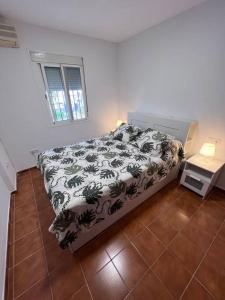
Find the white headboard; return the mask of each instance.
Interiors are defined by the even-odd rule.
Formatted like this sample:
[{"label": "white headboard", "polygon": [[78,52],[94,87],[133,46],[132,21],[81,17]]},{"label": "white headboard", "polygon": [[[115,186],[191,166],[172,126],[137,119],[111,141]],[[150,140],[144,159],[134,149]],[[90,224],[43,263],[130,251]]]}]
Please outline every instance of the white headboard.
[{"label": "white headboard", "polygon": [[163,133],[169,134],[173,136],[182,142],[185,148],[186,157],[189,157],[192,153],[192,144],[194,136],[196,132],[198,122],[194,121],[180,120],[170,117],[162,116],[163,115],[148,114],[136,112],[128,112],[128,123],[133,124],[143,129],[150,128],[157,130]]}]

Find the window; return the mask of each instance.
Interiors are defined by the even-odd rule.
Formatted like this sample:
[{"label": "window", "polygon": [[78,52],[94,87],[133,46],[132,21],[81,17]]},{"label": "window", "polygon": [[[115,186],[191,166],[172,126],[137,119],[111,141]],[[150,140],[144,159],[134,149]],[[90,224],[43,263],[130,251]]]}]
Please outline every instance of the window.
[{"label": "window", "polygon": [[81,58],[62,56],[64,55],[58,55],[35,52],[31,52],[31,59],[34,61],[39,63],[41,68],[43,78],[46,90],[46,97],[48,101],[52,117],[54,123],[73,121],[85,119],[87,118],[87,109],[83,67],[83,61]]}]

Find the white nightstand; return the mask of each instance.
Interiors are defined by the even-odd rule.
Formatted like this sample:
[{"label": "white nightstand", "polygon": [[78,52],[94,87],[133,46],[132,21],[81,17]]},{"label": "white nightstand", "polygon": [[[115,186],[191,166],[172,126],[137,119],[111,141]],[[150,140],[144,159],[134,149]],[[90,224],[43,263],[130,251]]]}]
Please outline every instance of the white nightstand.
[{"label": "white nightstand", "polygon": [[199,154],[196,154],[187,160],[184,168],[180,183],[190,189],[204,197],[205,197],[212,188],[225,162],[215,159],[206,157]]}]

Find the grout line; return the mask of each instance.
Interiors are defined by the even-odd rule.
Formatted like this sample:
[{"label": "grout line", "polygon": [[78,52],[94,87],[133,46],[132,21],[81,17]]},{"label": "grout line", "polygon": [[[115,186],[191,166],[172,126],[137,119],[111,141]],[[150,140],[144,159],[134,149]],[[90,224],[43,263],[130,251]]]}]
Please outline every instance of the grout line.
[{"label": "grout line", "polygon": [[[159,256],[154,262],[151,266],[150,269],[153,273],[166,289],[169,294],[174,298],[174,297],[168,289],[166,285],[164,283],[153,270],[154,265],[156,265],[156,264],[164,253],[167,251],[169,251],[169,248],[170,246],[180,233],[184,228],[186,226],[188,226],[188,223],[190,222],[194,215],[200,208],[203,204],[201,204],[193,214],[190,218],[190,220],[189,221],[184,227],[179,230],[177,232],[175,235],[167,245],[163,244],[165,248]],[[189,270],[185,267],[183,263],[176,255],[172,253],[174,255],[175,255],[182,264],[182,265],[189,274],[191,274]],[[154,237],[155,236],[154,232],[152,232],[150,228],[147,227],[148,230],[153,233]]]},{"label": "grout line", "polygon": [[12,245],[16,243],[30,234],[38,230],[40,231],[40,226],[38,227],[37,228],[33,230],[28,233],[24,234],[24,235],[13,242]]},{"label": "grout line", "polygon": [[[122,275],[120,273],[113,261],[113,260],[111,261],[116,270],[120,277],[122,281],[126,287],[128,291],[128,293],[124,298],[125,300],[127,296],[128,298],[128,295],[132,293],[132,291],[136,288],[147,273],[148,273],[150,269],[151,268],[147,265],[146,264],[147,268],[142,275],[135,284],[132,288],[129,288],[124,280]],[[146,265],[145,261],[144,262]]]},{"label": "grout line", "polygon": [[216,232],[216,233],[213,239],[205,253],[202,258],[196,269],[192,275],[192,276],[183,292],[180,297],[179,299],[183,299],[182,298],[185,292],[189,286],[192,280],[195,276],[195,275],[199,269],[201,264],[206,257],[208,253],[214,242],[218,236],[221,229],[225,223],[225,219],[221,224]]},{"label": "grout line", "polygon": [[[80,267],[82,274],[84,278],[84,280],[86,284],[88,290],[90,294],[92,300],[94,300],[93,296],[92,295],[91,290],[89,286],[88,281],[85,275],[85,273],[83,269],[82,264],[79,262]],[[96,275],[99,271],[95,274]],[[77,290],[76,294],[78,292]],[[79,289],[80,290],[82,287]],[[104,266],[106,266],[105,264]]]},{"label": "grout line", "polygon": [[41,250],[45,249],[44,248],[43,244],[42,247],[41,247],[33,252],[31,252],[33,253],[29,255],[24,258],[20,261],[18,263],[14,264],[14,268],[15,267],[19,265],[25,261],[27,259],[31,257],[35,254]]},{"label": "grout line", "polygon": [[47,277],[43,277],[37,281],[30,286],[28,286],[30,287],[26,289],[20,293],[17,297],[14,298],[12,298],[16,300],[17,299],[23,295],[31,289],[36,285],[46,278]]},{"label": "grout line", "polygon": [[205,291],[206,289],[206,291],[212,298],[216,300],[215,296],[209,291],[207,287],[205,287],[203,283],[201,283],[199,279],[196,277],[194,278],[199,284],[200,285],[202,286]]},{"label": "grout line", "polygon": [[[88,288],[86,284],[85,286],[85,282],[78,290],[73,293],[69,299],[70,299],[74,296],[75,296],[85,287],[87,287],[88,291],[90,290]],[[92,296],[91,294],[91,299],[93,300]]]},{"label": "grout line", "polygon": [[[170,242],[166,245],[160,241],[158,237],[152,232],[150,228],[143,224],[144,223],[139,222],[142,226],[154,235],[159,242],[163,245],[164,249],[157,259],[152,263],[150,267],[149,266],[147,263],[148,268],[144,274],[141,278],[129,292],[126,296],[125,298],[130,294],[131,294],[133,290],[137,287],[140,282],[144,277],[149,270],[151,271],[162,284],[167,291],[170,296],[174,299],[174,297],[171,293],[167,288],[160,278],[153,272],[152,268],[160,258],[168,249],[170,245],[174,241],[178,234],[182,231],[185,226],[179,230],[176,229],[177,232]],[[130,238],[126,235],[130,243],[135,249],[137,251],[139,255],[146,264],[146,261],[144,257],[135,246],[133,243],[131,238]],[[171,205],[169,205],[167,209],[157,215],[154,219],[158,218],[160,215],[164,213],[173,206],[173,202]],[[199,206],[194,213],[193,213],[188,222],[189,223],[196,212],[202,207],[203,203],[199,205]],[[133,239],[136,239],[143,231],[142,229]],[[124,281],[118,270],[117,270],[122,280]],[[125,249],[122,249],[118,254],[113,257],[115,257],[121,252]],[[186,269],[190,275],[189,269],[188,271],[184,265],[185,271]],[[178,195],[177,200],[180,196],[182,195]],[[181,261],[182,265],[184,264]],[[117,269],[115,265],[114,265],[116,269]],[[152,222],[148,225],[149,226]],[[113,263],[113,258],[112,261]]]},{"label": "grout line", "polygon": [[[42,230],[40,222],[39,213],[37,204],[35,191],[34,186],[33,179],[30,171],[29,169],[29,173],[31,180],[32,184],[32,188],[33,192],[34,200],[36,208],[38,221],[40,230],[41,237],[43,246],[44,246],[44,242],[43,237]],[[44,255],[45,261],[47,273],[48,278],[49,282],[51,296],[52,300],[53,300],[53,296],[52,285],[50,279],[50,275],[48,265],[46,253],[45,246],[43,251],[44,253]]]},{"label": "grout line", "polygon": [[[35,229],[27,233],[26,233],[20,237],[16,239],[15,239],[13,244],[14,244],[25,237],[29,234],[33,233],[33,232],[39,228],[40,228],[40,225],[38,225]],[[38,220],[38,217],[37,218]]]},{"label": "grout line", "polygon": [[[150,270],[149,266],[144,273],[142,275],[131,289],[130,289],[127,287],[129,292],[128,293],[126,296],[127,298],[128,294],[132,294],[132,293],[137,287],[141,282]],[[126,284],[124,285],[128,286]]]}]

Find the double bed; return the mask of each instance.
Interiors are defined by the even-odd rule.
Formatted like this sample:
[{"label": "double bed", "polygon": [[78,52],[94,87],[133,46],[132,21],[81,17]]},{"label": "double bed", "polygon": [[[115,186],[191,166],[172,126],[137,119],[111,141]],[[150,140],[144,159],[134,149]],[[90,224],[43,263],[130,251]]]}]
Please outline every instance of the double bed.
[{"label": "double bed", "polygon": [[48,230],[55,234],[61,248],[70,248],[72,253],[137,206],[172,180],[176,178],[184,152],[189,156],[196,126],[196,122],[183,121],[152,115],[146,115],[139,113],[128,113],[128,125],[123,125],[115,131],[98,138],[91,139],[87,141],[66,146],[55,148],[42,152],[38,157],[38,164],[44,176],[45,187],[56,216]]}]

